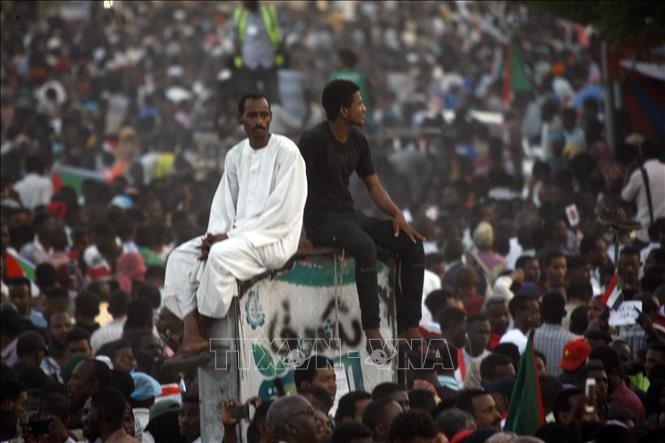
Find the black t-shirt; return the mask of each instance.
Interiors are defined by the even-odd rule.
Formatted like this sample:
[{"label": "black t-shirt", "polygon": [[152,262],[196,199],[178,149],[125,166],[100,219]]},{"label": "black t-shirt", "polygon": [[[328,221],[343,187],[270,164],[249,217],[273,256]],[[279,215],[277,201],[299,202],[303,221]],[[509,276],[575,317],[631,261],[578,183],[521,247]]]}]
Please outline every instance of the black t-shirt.
[{"label": "black t-shirt", "polygon": [[301,153],[305,161],[307,170],[308,194],[305,209],[305,216],[334,212],[346,212],[353,211],[353,201],[349,188],[349,180],[353,170],[362,178],[375,174],[368,144],[366,137],[357,130],[352,128],[345,143],[337,141],[330,130],[326,121],[303,133],[298,144]]}]

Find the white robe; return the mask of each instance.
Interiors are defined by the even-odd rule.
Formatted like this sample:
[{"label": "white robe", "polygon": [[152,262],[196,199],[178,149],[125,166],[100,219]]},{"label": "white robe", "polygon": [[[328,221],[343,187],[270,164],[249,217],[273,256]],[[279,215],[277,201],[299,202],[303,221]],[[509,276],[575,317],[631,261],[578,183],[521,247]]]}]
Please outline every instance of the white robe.
[{"label": "white robe", "polygon": [[247,138],[235,146],[227,154],[225,160],[225,170],[212,202],[208,230],[212,234],[227,233],[228,239],[214,244],[210,249],[207,261],[198,261],[202,237],[198,237],[183,243],[170,254],[166,267],[164,293],[164,305],[181,318],[196,309],[203,315],[214,318],[225,317],[233,297],[238,293],[237,280],[247,280],[268,270],[282,267],[297,250],[302,226],[302,221],[307,192],[307,185],[304,161],[295,143],[283,136],[272,134],[267,146],[258,150],[252,149]]}]

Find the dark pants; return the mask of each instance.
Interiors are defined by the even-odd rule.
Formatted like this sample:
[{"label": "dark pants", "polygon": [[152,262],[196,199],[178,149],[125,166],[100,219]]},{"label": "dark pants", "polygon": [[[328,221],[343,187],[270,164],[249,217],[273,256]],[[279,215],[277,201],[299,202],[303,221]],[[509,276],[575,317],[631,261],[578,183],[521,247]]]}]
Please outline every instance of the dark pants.
[{"label": "dark pants", "polygon": [[366,217],[359,213],[347,213],[310,217],[305,222],[308,238],[316,246],[330,246],[340,248],[355,259],[356,265],[355,275],[363,329],[372,329],[380,327],[379,303],[377,277],[377,245],[397,254],[399,285],[397,289],[397,320],[399,328],[418,327],[421,316],[421,302],[425,263],[423,246],[420,241],[414,244],[402,231],[398,237],[394,236],[392,221]]}]

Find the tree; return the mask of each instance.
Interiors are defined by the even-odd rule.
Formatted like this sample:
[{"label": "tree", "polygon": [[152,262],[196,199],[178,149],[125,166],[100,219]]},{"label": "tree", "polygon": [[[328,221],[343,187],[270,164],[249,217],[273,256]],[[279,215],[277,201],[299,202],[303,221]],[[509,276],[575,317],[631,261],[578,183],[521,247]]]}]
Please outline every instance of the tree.
[{"label": "tree", "polygon": [[571,21],[593,26],[599,33],[602,38],[617,42],[636,39],[649,35],[654,36],[660,35],[665,36],[665,2],[651,1],[621,1],[601,0],[599,1],[526,1],[527,6],[534,12],[539,12],[556,16]]}]

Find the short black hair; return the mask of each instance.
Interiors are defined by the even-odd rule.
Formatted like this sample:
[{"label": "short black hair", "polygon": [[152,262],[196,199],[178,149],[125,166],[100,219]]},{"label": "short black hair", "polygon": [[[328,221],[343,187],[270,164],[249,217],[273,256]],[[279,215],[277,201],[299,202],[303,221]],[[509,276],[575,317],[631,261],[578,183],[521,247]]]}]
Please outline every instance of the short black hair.
[{"label": "short black hair", "polygon": [[550,265],[553,260],[560,258],[566,258],[565,254],[559,250],[555,249],[549,249],[542,254],[542,263],[544,268],[546,268]]},{"label": "short black hair", "polygon": [[480,389],[464,389],[459,392],[457,400],[456,407],[474,416],[475,416],[475,412],[473,404],[473,400],[474,398],[486,395],[490,395],[487,391]]},{"label": "short black hair", "polygon": [[527,263],[533,260],[537,260],[537,257],[536,257],[529,255],[521,255],[516,261],[515,265],[515,269],[524,269]]},{"label": "short black hair", "polygon": [[570,332],[577,335],[583,335],[587,329],[588,325],[588,306],[583,305],[575,308],[572,312],[570,318]]},{"label": "short black hair", "polygon": [[391,398],[392,394],[396,392],[403,391],[402,387],[400,387],[397,383],[391,382],[384,382],[375,386],[375,387],[372,391],[371,396],[373,400],[380,400],[386,398]]},{"label": "short black hair", "polygon": [[494,349],[492,353],[502,355],[510,359],[517,370],[518,366],[519,368],[520,354],[518,346],[513,343],[509,342],[505,342],[503,343],[499,343]]},{"label": "short black hair", "polygon": [[595,246],[599,239],[598,235],[592,234],[587,234],[581,239],[579,249],[582,256],[585,256],[595,248]]},{"label": "short black hair", "polygon": [[335,415],[335,423],[339,425],[345,417],[353,418],[356,413],[356,403],[361,400],[372,399],[372,395],[365,391],[353,391],[346,394],[340,398]]},{"label": "short black hair", "polygon": [[436,408],[436,404],[435,399],[433,393],[427,390],[421,389],[413,389],[408,392],[409,401],[409,405],[410,409],[416,409],[427,412],[430,415]]},{"label": "short black hair", "polygon": [[259,93],[248,93],[243,95],[242,95],[238,101],[238,112],[240,116],[244,115],[246,103],[249,100],[257,100],[264,99],[267,101],[270,112],[271,110],[271,104],[270,100],[266,95]]},{"label": "short black hair", "polygon": [[133,328],[145,328],[152,327],[154,319],[153,314],[153,307],[151,302],[145,298],[137,298],[129,303],[127,314],[127,318],[124,327],[124,331]]},{"label": "short black hair", "polygon": [[347,107],[352,104],[354,94],[359,90],[359,86],[350,80],[339,79],[333,80],[326,85],[322,93],[322,105],[326,112],[327,120],[332,121],[337,119],[341,107]]},{"label": "short black hair", "polygon": [[543,321],[550,324],[559,324],[565,315],[565,307],[566,301],[564,295],[556,291],[549,291],[542,298],[541,309]]},{"label": "short black hair", "polygon": [[480,372],[481,380],[490,381],[496,380],[499,367],[509,365],[514,365],[512,360],[506,356],[494,353],[491,353],[484,358],[481,363],[480,368]]},{"label": "short black hair", "polygon": [[76,327],[67,333],[66,339],[66,343],[82,340],[86,340],[86,341],[90,342],[90,333],[86,330],[80,327]]},{"label": "short black hair", "polygon": [[444,256],[447,262],[456,260],[460,258],[464,252],[464,248],[463,244],[458,238],[452,238],[445,242],[444,249]]},{"label": "short black hair", "polygon": [[118,389],[111,387],[103,387],[91,396],[91,406],[95,408],[100,412],[109,415],[114,426],[121,427],[126,407],[126,402],[124,396]]},{"label": "short black hair", "polygon": [[443,432],[450,441],[455,435],[463,430],[467,429],[467,424],[474,421],[473,416],[466,411],[464,411],[456,407],[455,407],[441,411],[434,421],[439,431]]},{"label": "short black hair", "polygon": [[441,288],[433,291],[428,294],[425,298],[425,305],[435,319],[441,310],[443,310],[446,305],[448,300],[451,299],[456,298],[461,300],[457,293],[449,285],[445,285]]},{"label": "short black hair", "polygon": [[665,345],[659,343],[653,342],[648,346],[647,350],[650,351],[648,350],[659,352],[665,355]]},{"label": "short black hair", "polygon": [[303,382],[312,382],[316,376],[318,369],[330,368],[334,368],[334,362],[327,357],[317,354],[309,357],[298,366],[294,372],[294,382],[297,389],[301,388]]},{"label": "short black hair", "polygon": [[481,314],[472,314],[474,315],[470,315],[466,318],[466,322],[467,326],[469,326],[474,323],[477,322],[484,322],[488,321],[487,317],[485,315]]},{"label": "short black hair", "polygon": [[390,402],[391,403],[395,401],[390,398],[383,398],[378,400],[374,400],[368,404],[363,413],[362,420],[363,424],[369,428],[373,433],[375,429],[380,416],[382,415],[384,410]]},{"label": "short black hair", "polygon": [[509,305],[509,310],[512,317],[516,317],[517,312],[525,309],[527,304],[533,301],[540,301],[535,297],[530,295],[522,294],[517,294],[510,300]]},{"label": "short black hair", "polygon": [[373,438],[373,432],[366,426],[360,423],[354,422],[349,422],[336,426],[332,436],[332,443],[346,443],[358,439]]},{"label": "short black hair", "polygon": [[544,410],[549,411],[553,410],[553,406],[557,396],[560,394],[563,389],[563,385],[559,378],[551,375],[543,374],[539,374],[539,382],[543,406]]},{"label": "short black hair", "polygon": [[418,438],[431,439],[437,437],[437,430],[431,415],[424,411],[415,409],[411,409],[397,416],[390,427],[389,436],[391,442],[397,441],[406,443]]},{"label": "short black hair", "polygon": [[35,269],[35,282],[40,289],[43,290],[55,286],[57,281],[56,274],[56,269],[51,263],[45,262],[39,264]]},{"label": "short black hair", "polygon": [[606,372],[609,374],[611,370],[616,369],[621,376],[622,367],[620,359],[618,354],[616,350],[609,346],[601,346],[593,349],[591,351],[588,358],[590,360],[600,360],[602,363]]},{"label": "short black hair", "polygon": [[109,357],[112,361],[115,357],[117,352],[121,349],[127,348],[131,348],[131,344],[123,339],[119,339],[106,343],[99,348],[95,355],[98,356],[102,355]]},{"label": "short black hair", "polygon": [[92,364],[93,372],[93,377],[98,381],[100,386],[109,386],[112,380],[111,370],[107,364],[99,360],[90,358],[92,359],[83,360]]},{"label": "short black hair", "polygon": [[112,293],[109,299],[108,311],[112,316],[116,318],[121,317],[127,314],[130,301],[129,295],[123,291],[119,290],[112,292]]},{"label": "short black hair", "polygon": [[14,286],[26,286],[30,287],[30,281],[28,278],[24,277],[14,277],[6,279],[5,278],[5,282],[10,289]]},{"label": "short black hair", "polygon": [[568,286],[566,290],[566,295],[568,300],[575,299],[585,301],[589,301],[592,297],[594,295],[592,286],[589,281],[583,280],[576,281],[572,281]]},{"label": "short black hair", "polygon": [[88,318],[92,318],[96,317],[99,313],[99,306],[101,301],[98,295],[88,290],[84,290],[76,297],[74,302],[75,306],[75,310],[77,315],[81,315]]},{"label": "short black hair", "polygon": [[608,332],[600,330],[588,330],[584,333],[584,337],[587,341],[592,340],[600,340],[604,341],[608,346],[612,340],[611,336]]},{"label": "short black hair", "polygon": [[3,335],[9,338],[12,337],[17,337],[23,331],[23,324],[20,316],[14,307],[7,303],[0,308],[0,330]]},{"label": "short black hair", "polygon": [[665,152],[665,144],[662,138],[655,136],[645,139],[641,146],[641,150],[643,158],[645,159],[662,158]]},{"label": "short black hair", "polygon": [[438,322],[440,325],[442,331],[445,329],[449,329],[459,324],[463,324],[467,315],[461,310],[457,308],[453,307],[448,307],[441,312],[437,317]]},{"label": "short black hair", "polygon": [[578,395],[582,395],[582,390],[578,388],[572,388],[570,389],[566,389],[559,393],[559,394],[554,401],[553,406],[553,412],[555,420],[559,423],[559,415],[564,412],[571,413],[572,407],[570,400],[573,396]]},{"label": "short black hair", "polygon": [[149,301],[154,309],[158,309],[161,305],[161,295],[159,289],[153,286],[148,285],[144,284],[139,284],[141,285],[137,285],[138,288],[135,293],[137,298],[143,298]]},{"label": "short black hair", "polygon": [[111,372],[112,386],[119,390],[123,395],[125,399],[129,402],[131,401],[131,395],[135,388],[135,385],[132,377],[129,373],[114,369]]},{"label": "short black hair", "polygon": [[36,154],[28,155],[25,160],[25,169],[27,173],[33,172],[39,175],[43,175],[45,171],[45,166],[44,162],[40,156]]},{"label": "short black hair", "polygon": [[626,247],[622,248],[619,255],[622,256],[636,256],[640,257],[640,251],[638,248],[631,246],[624,246]]}]

